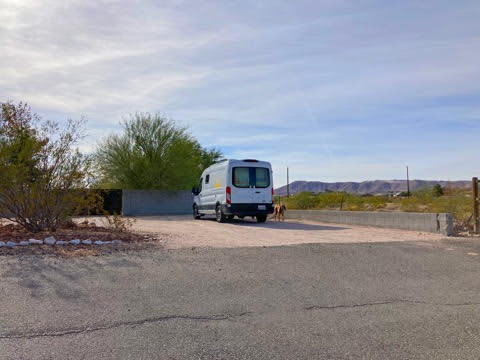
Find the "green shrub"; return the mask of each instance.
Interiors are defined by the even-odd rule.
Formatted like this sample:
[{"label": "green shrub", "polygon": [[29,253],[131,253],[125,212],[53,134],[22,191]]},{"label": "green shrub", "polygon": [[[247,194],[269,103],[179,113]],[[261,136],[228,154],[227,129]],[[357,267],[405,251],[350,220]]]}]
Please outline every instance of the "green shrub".
[{"label": "green shrub", "polygon": [[60,129],[57,124],[49,122],[41,122],[39,117],[31,112],[30,107],[25,104],[2,103],[0,109],[0,215],[19,224],[29,231],[38,232],[45,230],[55,231],[59,226],[70,223],[71,216],[75,215],[78,209],[93,206],[96,200],[80,191],[88,186],[88,180],[91,173],[91,160],[83,155],[76,148],[83,132],[83,121],[68,121],[64,129]]}]

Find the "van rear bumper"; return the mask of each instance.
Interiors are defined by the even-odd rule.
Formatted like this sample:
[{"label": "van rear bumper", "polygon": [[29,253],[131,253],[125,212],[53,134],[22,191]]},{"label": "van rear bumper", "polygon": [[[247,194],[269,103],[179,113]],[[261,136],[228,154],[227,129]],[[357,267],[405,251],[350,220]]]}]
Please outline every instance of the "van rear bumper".
[{"label": "van rear bumper", "polygon": [[[267,215],[273,213],[273,204],[265,203],[249,203],[247,204],[222,204],[222,210],[225,215],[246,216]],[[265,210],[259,210],[258,205],[265,206]]]}]

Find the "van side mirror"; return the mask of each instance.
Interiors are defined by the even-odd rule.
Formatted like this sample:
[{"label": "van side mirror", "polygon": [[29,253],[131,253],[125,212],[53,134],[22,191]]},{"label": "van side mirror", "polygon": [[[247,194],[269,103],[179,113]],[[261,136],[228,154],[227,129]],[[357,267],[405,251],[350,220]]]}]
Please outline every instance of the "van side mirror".
[{"label": "van side mirror", "polygon": [[191,190],[194,195],[198,195],[199,193],[198,188],[194,186],[193,188],[192,186],[192,190]]}]

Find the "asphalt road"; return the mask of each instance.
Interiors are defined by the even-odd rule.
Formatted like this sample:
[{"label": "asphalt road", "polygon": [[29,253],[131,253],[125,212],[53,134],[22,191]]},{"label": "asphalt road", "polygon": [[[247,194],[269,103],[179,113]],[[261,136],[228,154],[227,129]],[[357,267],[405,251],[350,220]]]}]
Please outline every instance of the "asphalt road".
[{"label": "asphalt road", "polygon": [[469,241],[448,241],[339,244],[319,244],[273,247],[175,249],[115,254],[105,256],[63,259],[46,256],[0,257],[0,358],[11,359],[344,359],[480,359],[480,255],[480,247]]}]

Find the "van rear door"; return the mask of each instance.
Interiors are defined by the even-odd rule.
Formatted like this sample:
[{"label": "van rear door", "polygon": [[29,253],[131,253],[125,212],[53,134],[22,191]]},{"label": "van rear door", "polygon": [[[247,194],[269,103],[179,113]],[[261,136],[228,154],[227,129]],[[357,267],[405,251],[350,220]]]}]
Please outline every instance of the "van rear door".
[{"label": "van rear door", "polygon": [[254,200],[253,195],[253,191],[250,179],[250,167],[242,166],[232,167],[232,203],[252,203]]},{"label": "van rear door", "polygon": [[250,174],[251,180],[254,185],[253,202],[259,204],[268,203],[272,203],[271,182],[271,173],[269,168],[261,167],[251,168],[251,172]]},{"label": "van rear door", "polygon": [[232,183],[233,187],[232,194],[232,203],[272,203],[271,190],[271,172],[269,168],[263,167],[239,166],[237,167],[233,167],[232,172]]}]

